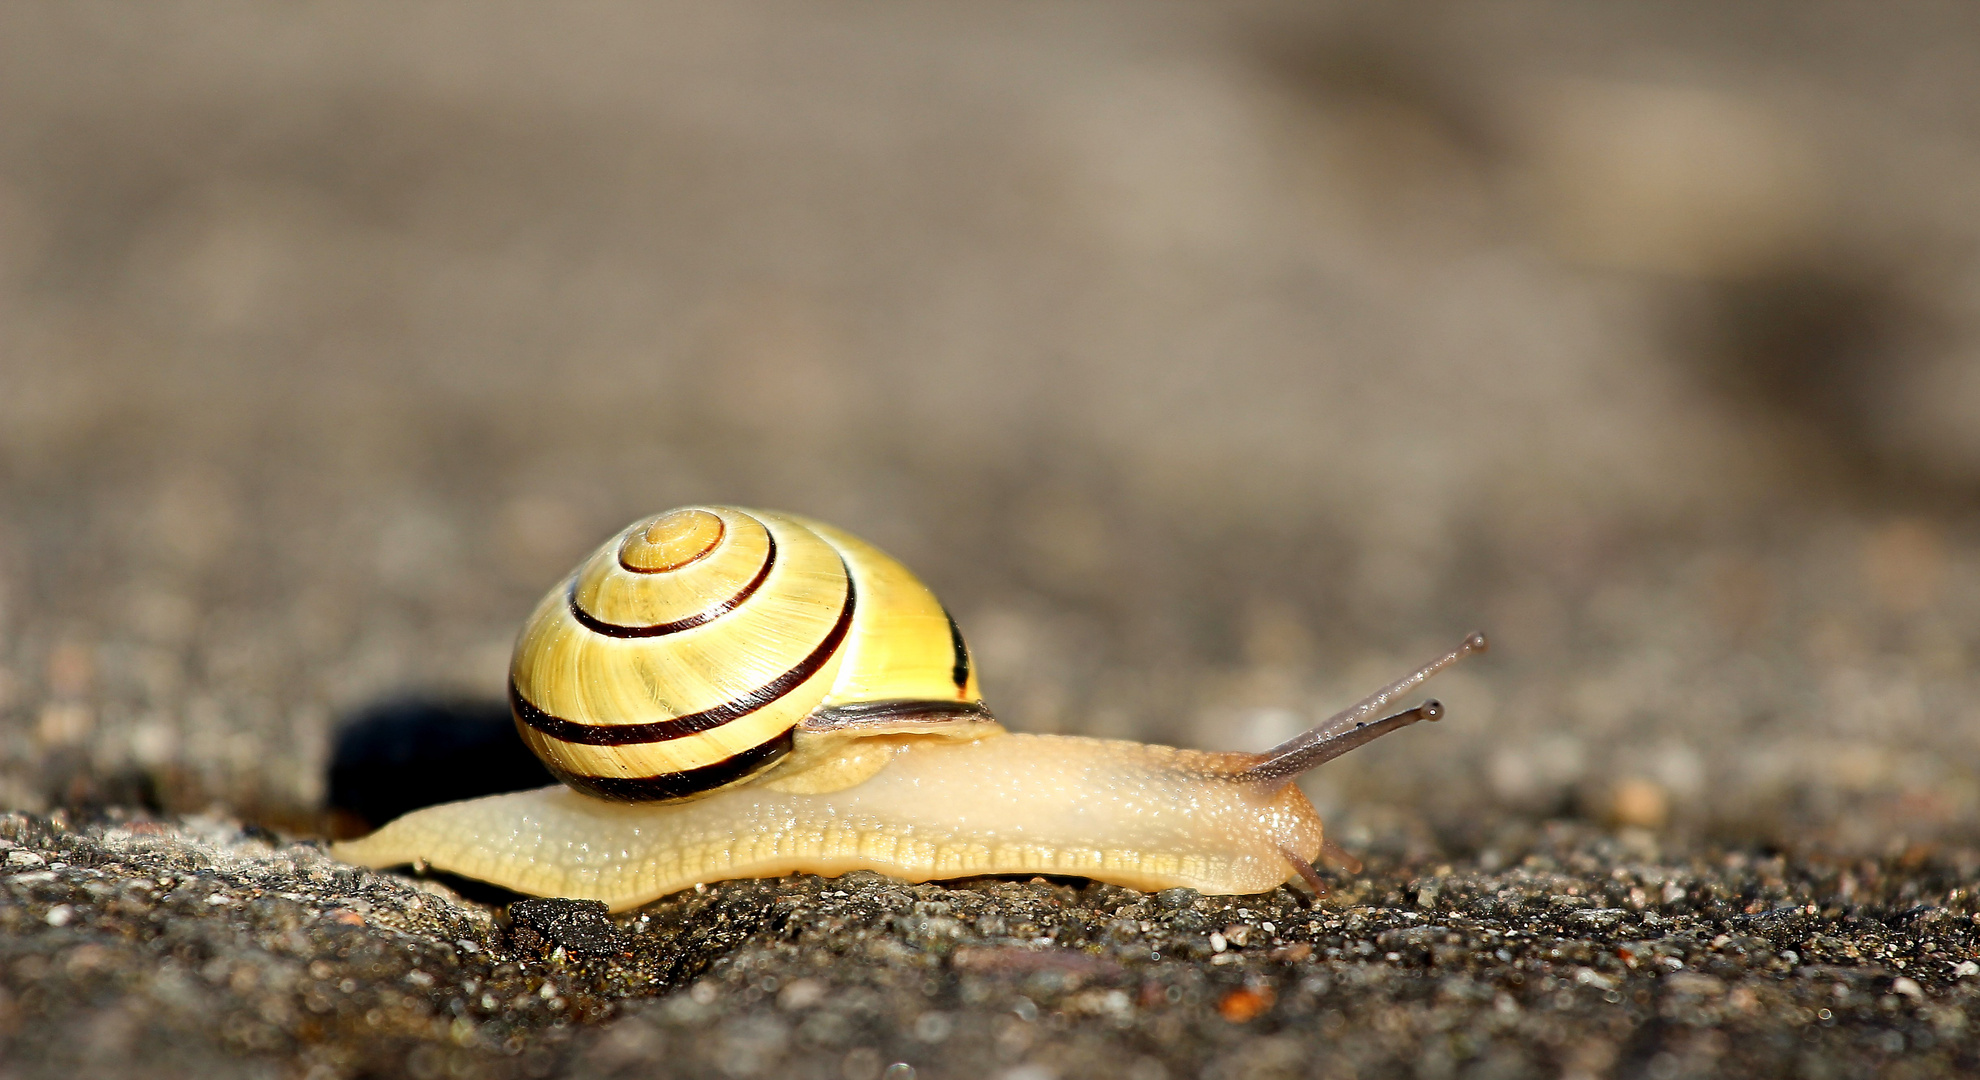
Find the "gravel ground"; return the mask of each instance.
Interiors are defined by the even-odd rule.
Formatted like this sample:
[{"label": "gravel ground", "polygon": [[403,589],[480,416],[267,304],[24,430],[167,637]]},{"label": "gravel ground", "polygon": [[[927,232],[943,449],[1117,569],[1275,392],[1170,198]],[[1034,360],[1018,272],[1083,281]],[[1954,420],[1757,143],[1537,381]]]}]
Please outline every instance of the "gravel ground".
[{"label": "gravel ground", "polygon": [[1980,853],[1909,852],[1887,860],[1844,860],[1791,852],[1662,852],[1650,836],[1557,824],[1470,860],[1436,865],[1384,858],[1321,901],[1286,888],[1258,897],[1205,897],[1183,888],[1150,895],[1082,882],[988,880],[912,886],[869,873],[716,884],[608,920],[599,904],[525,899],[501,909],[464,901],[435,884],[377,876],[219,820],[98,819],[87,824],[17,815],[7,818],[0,1010],[11,1076],[154,1076],[161,1062],[210,1075],[981,1077],[1694,1076],[1961,1076],[1980,1066],[1973,882]]},{"label": "gravel ground", "polygon": [[[1360,5],[585,4],[554,20],[521,4],[107,5],[21,2],[0,5],[0,801],[5,823],[0,1075],[881,1075],[1045,1077],[1955,1075],[1973,1072],[1971,918],[1980,804],[1980,26],[1964,4],[1503,2]],[[535,599],[605,535],[639,516],[692,501],[782,507],[853,528],[923,574],[970,635],[989,703],[1011,727],[1259,750],[1312,723],[1477,628],[1495,649],[1435,684],[1451,716],[1333,762],[1306,783],[1333,836],[1370,865],[1328,899],[1145,897],[1075,881],[908,887],[870,878],[723,884],[619,918],[334,865],[318,843],[506,770],[499,699],[512,635]],[[347,781],[351,724],[416,715],[430,780]]]}]

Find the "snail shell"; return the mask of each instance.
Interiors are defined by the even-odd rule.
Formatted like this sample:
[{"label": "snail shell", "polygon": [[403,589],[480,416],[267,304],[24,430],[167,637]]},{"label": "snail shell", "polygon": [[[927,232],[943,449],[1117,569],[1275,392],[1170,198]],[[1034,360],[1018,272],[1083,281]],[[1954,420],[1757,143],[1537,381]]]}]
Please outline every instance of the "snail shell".
[{"label": "snail shell", "polygon": [[709,793],[763,773],[794,754],[803,722],[836,733],[944,729],[962,739],[998,730],[981,700],[973,664],[960,630],[933,594],[900,564],[847,532],[791,515],[715,506],[681,508],[634,523],[598,549],[539,604],[519,635],[511,670],[510,699],[522,738],[557,777],[579,792],[614,801],[669,800]]}]

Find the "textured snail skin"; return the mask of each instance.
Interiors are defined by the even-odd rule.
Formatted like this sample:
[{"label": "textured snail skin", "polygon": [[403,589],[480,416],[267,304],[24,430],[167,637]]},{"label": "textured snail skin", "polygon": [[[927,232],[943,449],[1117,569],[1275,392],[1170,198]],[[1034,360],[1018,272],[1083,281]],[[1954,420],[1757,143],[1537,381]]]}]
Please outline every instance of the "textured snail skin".
[{"label": "textured snail skin", "polygon": [[861,751],[885,756],[877,772],[852,786],[819,794],[781,789],[807,786],[801,775],[730,788],[685,803],[617,804],[558,787],[445,804],[410,813],[366,838],[334,846],[338,858],[376,868],[414,862],[532,894],[599,900],[618,911],[703,882],[804,872],[832,876],[864,868],[913,882],[993,874],[1073,874],[1147,891],[1184,886],[1212,895],[1266,892],[1296,876],[1292,857],[1311,862],[1322,850],[1322,822],[1296,785],[1249,783],[1239,774],[1261,755],[1191,751],[1126,741],[996,732],[970,742],[916,735],[859,739]]}]

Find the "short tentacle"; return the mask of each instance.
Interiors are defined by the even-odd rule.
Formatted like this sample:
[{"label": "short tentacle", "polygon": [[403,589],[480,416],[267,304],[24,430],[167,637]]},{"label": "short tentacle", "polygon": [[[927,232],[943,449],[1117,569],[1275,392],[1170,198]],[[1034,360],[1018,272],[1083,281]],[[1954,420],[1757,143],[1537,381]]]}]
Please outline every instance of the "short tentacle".
[{"label": "short tentacle", "polygon": [[1320,854],[1320,859],[1329,866],[1350,874],[1360,874],[1364,868],[1363,862],[1329,838],[1323,838]]},{"label": "short tentacle", "polygon": [[1301,879],[1312,889],[1316,897],[1325,897],[1329,892],[1327,886],[1313,865],[1290,849],[1281,847],[1280,851]]},{"label": "short tentacle", "polygon": [[[1303,858],[1291,848],[1280,846],[1280,852],[1299,876],[1313,891],[1316,897],[1329,896],[1329,890],[1314,864]],[[1360,874],[1364,867],[1360,860],[1328,838],[1322,841],[1319,860],[1331,868],[1351,874]]]}]

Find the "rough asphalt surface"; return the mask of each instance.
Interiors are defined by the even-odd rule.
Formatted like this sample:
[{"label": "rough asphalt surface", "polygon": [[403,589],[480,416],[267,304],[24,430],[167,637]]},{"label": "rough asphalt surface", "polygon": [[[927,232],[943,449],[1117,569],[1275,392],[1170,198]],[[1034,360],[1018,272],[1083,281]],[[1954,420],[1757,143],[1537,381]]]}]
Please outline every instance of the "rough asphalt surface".
[{"label": "rough asphalt surface", "polygon": [[[123,6],[0,3],[0,1078],[275,1077],[1377,1078],[1953,1077],[1980,1074],[1980,361],[1980,29],[1970,4],[1545,0],[1361,4],[591,3],[559,10],[462,2]],[[333,863],[321,845],[416,803],[528,780],[499,705],[511,640],[532,603],[605,536],[642,515],[694,501],[786,508],[851,528],[917,570],[969,634],[989,704],[1010,727],[1249,751],[1273,745],[1480,628],[1494,649],[1432,685],[1450,716],[1354,752],[1302,781],[1335,839],[1369,864],[1325,898],[1148,896],[1074,880],[906,885],[871,876],[716,884],[624,915]]]}]

